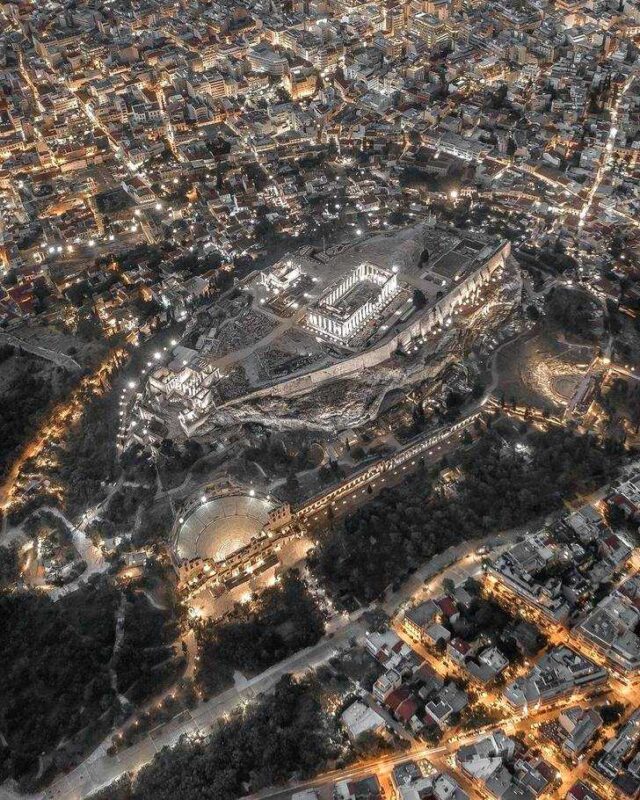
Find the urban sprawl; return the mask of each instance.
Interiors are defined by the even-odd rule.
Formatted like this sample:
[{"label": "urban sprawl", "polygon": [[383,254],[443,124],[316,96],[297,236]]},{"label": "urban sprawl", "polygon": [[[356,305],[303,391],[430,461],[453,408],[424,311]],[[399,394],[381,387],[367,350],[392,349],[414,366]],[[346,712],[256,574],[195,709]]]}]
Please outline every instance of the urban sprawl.
[{"label": "urban sprawl", "polygon": [[0,800],[581,800],[639,800],[640,792],[640,4],[634,0],[68,0],[0,0]]}]

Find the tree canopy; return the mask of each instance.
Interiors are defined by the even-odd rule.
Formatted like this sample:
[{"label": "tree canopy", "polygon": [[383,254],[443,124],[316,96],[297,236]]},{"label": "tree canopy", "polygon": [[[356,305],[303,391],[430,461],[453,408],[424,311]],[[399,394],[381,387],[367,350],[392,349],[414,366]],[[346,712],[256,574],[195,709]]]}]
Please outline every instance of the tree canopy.
[{"label": "tree canopy", "polygon": [[280,661],[293,653],[318,641],[324,631],[323,617],[315,601],[297,572],[292,570],[284,575],[280,584],[267,588],[253,601],[244,605],[239,605],[225,622],[209,621],[197,632],[200,651],[200,664],[198,678],[205,689],[213,691],[232,680],[233,670],[240,670],[250,674],[259,672]]},{"label": "tree canopy", "polygon": [[109,679],[108,664],[114,644],[116,592],[103,582],[87,587],[54,603],[48,597],[32,592],[0,594],[0,671],[3,677],[0,683],[0,727],[5,734],[6,746],[0,749],[0,780],[9,776],[19,778],[37,768],[39,757],[92,723],[107,711],[114,699]]},{"label": "tree canopy", "polygon": [[244,711],[238,711],[210,737],[194,742],[182,739],[174,749],[165,748],[139,774],[133,793],[133,800],[232,800],[246,793],[245,782],[249,783],[249,791],[256,791],[263,787],[281,783],[293,777],[303,778],[319,771],[336,752],[337,733],[333,723],[322,711],[316,684],[308,680],[297,681],[287,675],[280,679],[273,693],[252,704]]},{"label": "tree canopy", "polygon": [[613,457],[600,448],[593,437],[554,428],[546,432],[530,431],[523,442],[506,442],[497,432],[490,430],[471,448],[460,453],[459,464],[462,474],[453,496],[435,487],[435,476],[422,473],[414,474],[399,486],[383,490],[376,498],[345,520],[344,524],[327,532],[310,558],[311,564],[334,595],[353,595],[367,602],[381,594],[387,586],[433,555],[460,542],[521,524],[559,506],[564,498],[576,492],[606,482],[613,470]]}]

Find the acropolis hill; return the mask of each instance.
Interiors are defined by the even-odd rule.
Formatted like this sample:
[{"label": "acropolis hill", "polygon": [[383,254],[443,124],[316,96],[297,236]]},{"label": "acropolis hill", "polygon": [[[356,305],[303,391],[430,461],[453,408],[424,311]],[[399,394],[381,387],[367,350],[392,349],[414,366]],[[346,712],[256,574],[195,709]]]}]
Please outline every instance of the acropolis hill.
[{"label": "acropolis hill", "polygon": [[[361,242],[340,245],[327,251],[305,247],[280,260],[268,270],[252,273],[207,314],[204,324],[196,326],[186,343],[175,348],[171,362],[151,372],[131,432],[141,440],[198,434],[219,422],[259,420],[261,416],[280,419],[288,416],[309,427],[333,428],[340,424],[331,418],[331,385],[342,382],[342,414],[350,405],[348,384],[368,375],[367,383],[383,396],[385,380],[398,386],[423,378],[435,351],[465,329],[464,320],[473,325],[474,308],[486,316],[493,302],[503,306],[502,290],[514,284],[509,242],[493,241],[455,229],[423,224]],[[313,405],[315,394],[322,409],[300,408],[294,398],[304,398]],[[364,411],[355,411],[342,420],[352,425]],[[279,406],[284,397],[288,399],[289,413]]]}]

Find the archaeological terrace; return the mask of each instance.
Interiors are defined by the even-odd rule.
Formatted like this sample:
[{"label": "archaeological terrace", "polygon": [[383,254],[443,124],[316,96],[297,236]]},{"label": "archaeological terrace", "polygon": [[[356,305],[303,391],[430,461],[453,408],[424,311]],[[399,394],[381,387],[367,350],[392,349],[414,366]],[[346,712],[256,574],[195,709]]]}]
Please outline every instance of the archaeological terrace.
[{"label": "archaeological terrace", "polygon": [[[314,390],[322,384],[388,363],[398,352],[439,336],[454,325],[454,317],[467,301],[477,301],[484,286],[498,278],[509,259],[510,245],[506,242],[489,242],[475,234],[425,224],[327,251],[304,247],[264,271],[250,274],[236,290],[217,303],[216,315],[208,329],[197,329],[175,349],[169,363],[153,371],[135,409],[129,433],[140,441],[165,437],[168,427],[192,436],[213,412],[262,397],[291,397]],[[417,305],[415,293],[425,299]]]}]

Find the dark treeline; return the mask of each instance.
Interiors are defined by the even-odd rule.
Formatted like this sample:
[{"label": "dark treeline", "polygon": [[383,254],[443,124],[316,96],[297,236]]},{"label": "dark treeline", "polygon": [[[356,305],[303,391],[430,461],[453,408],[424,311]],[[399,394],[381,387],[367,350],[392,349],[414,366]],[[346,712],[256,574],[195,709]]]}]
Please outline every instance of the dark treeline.
[{"label": "dark treeline", "polygon": [[345,520],[344,525],[329,531],[311,556],[310,563],[330,591],[339,596],[354,596],[365,601],[378,597],[387,586],[432,556],[457,543],[521,524],[559,507],[563,498],[607,481],[613,473],[616,457],[601,448],[591,436],[577,434],[565,429],[554,428],[547,432],[531,431],[519,440],[520,448],[513,441],[508,442],[495,430],[489,429],[473,447],[459,454],[459,464],[462,474],[452,497],[434,486],[435,475],[423,472],[413,475],[400,486],[383,490],[379,496]]},{"label": "dark treeline", "polygon": [[[64,487],[63,508],[69,517],[73,517],[83,509],[98,502],[105,496],[107,489],[106,482],[114,479],[117,473],[116,452],[116,437],[118,422],[118,399],[113,392],[102,395],[87,394],[83,399],[83,411],[77,423],[71,427],[65,439],[51,444],[52,462],[47,471],[47,477],[54,483],[58,483]],[[57,498],[49,494],[44,485],[37,494],[27,496],[22,504],[14,507],[10,513],[10,520],[16,524],[27,518],[29,514],[42,505],[57,502]],[[33,468],[30,462],[26,462],[24,472]]]},{"label": "dark treeline", "polygon": [[55,368],[38,358],[27,353],[16,351],[11,346],[3,345],[0,349],[0,366],[18,353],[10,366],[2,367],[13,371],[12,377],[7,381],[0,396],[0,476],[6,472],[12,461],[27,441],[46,411],[69,390],[77,379],[76,375],[67,372],[61,367]]},{"label": "dark treeline", "polygon": [[97,395],[87,399],[78,426],[72,430],[64,446],[60,451],[60,478],[67,488],[66,507],[70,514],[75,514],[81,509],[99,500],[105,493],[103,481],[113,479],[115,470],[115,445],[118,422],[117,410],[117,398],[111,393],[103,396]]},{"label": "dark treeline", "polygon": [[[21,789],[31,792],[61,769],[74,766],[87,750],[105,736],[114,724],[121,722],[132,707],[123,708],[111,680],[111,669],[115,671],[117,693],[125,695],[135,704],[140,704],[176,678],[184,664],[184,658],[175,651],[177,627],[175,613],[154,608],[142,594],[129,592],[124,604],[120,592],[107,577],[93,577],[83,586],[54,602],[47,596],[36,592],[0,593],[0,673],[0,728],[4,733],[7,745],[0,745],[0,782],[8,777],[16,778]],[[116,648],[116,619],[121,612],[124,616],[124,636]]]},{"label": "dark treeline", "polygon": [[114,663],[117,676],[118,690],[126,695],[128,699],[135,703],[141,702],[157,691],[170,679],[175,679],[182,662],[174,657],[177,653],[174,644],[178,635],[178,627],[176,618],[171,611],[154,608],[143,594],[130,593],[126,607],[124,621],[124,635]]},{"label": "dark treeline", "polygon": [[266,589],[250,603],[238,607],[224,623],[210,621],[197,631],[200,654],[198,680],[206,691],[215,691],[232,682],[233,673],[236,669],[250,674],[262,671],[293,653],[318,641],[324,631],[324,622],[322,614],[303,581],[295,570],[283,575],[281,583]]},{"label": "dark treeline", "polygon": [[20,565],[19,548],[18,543],[14,541],[5,546],[0,546],[0,587],[10,585],[19,579],[20,572]]},{"label": "dark treeline", "polygon": [[585,292],[572,290],[562,286],[553,288],[546,297],[545,308],[551,319],[561,326],[564,331],[590,340],[596,338],[594,329],[598,306]]},{"label": "dark treeline", "polygon": [[318,687],[311,681],[296,681],[286,675],[278,683],[273,694],[265,696],[243,712],[238,711],[209,738],[193,743],[182,740],[175,748],[161,750],[152,763],[141,770],[131,797],[136,800],[232,800],[246,793],[246,783],[251,791],[283,782],[293,777],[303,778],[324,768],[329,760],[337,754],[336,744],[339,738],[333,723],[322,710],[318,697]]},{"label": "dark treeline", "polygon": [[47,754],[62,742],[80,733],[85,727],[93,725],[116,704],[110,684],[108,666],[114,644],[117,592],[103,583],[90,585],[54,603],[46,596],[32,592],[0,594],[0,674],[0,728],[4,733],[7,745],[0,748],[0,780],[10,776],[19,779],[37,771],[41,754]]}]

